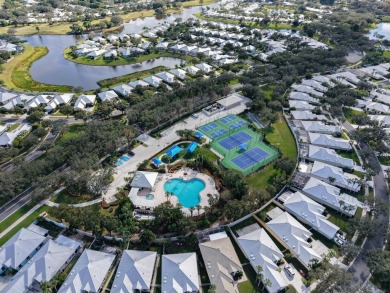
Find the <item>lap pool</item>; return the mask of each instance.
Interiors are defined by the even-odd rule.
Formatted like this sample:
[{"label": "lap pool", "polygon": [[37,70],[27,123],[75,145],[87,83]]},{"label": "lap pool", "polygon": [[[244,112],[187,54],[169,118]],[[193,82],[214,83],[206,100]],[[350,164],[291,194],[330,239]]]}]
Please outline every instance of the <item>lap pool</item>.
[{"label": "lap pool", "polygon": [[177,178],[173,178],[164,183],[164,191],[172,193],[177,197],[179,202],[183,207],[187,208],[194,207],[200,203],[200,193],[205,187],[205,183],[203,180],[195,178],[190,180],[185,180]]}]

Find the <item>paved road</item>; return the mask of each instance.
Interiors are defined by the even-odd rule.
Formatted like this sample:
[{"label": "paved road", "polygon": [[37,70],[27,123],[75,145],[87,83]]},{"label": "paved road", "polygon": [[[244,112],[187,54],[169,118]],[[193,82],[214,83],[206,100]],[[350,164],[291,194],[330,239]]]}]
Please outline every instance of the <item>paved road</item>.
[{"label": "paved road", "polygon": [[0,221],[4,220],[6,218],[18,209],[30,201],[30,197],[29,194],[33,191],[31,190],[33,189],[29,188],[10,201],[5,204],[1,207],[0,208]]}]

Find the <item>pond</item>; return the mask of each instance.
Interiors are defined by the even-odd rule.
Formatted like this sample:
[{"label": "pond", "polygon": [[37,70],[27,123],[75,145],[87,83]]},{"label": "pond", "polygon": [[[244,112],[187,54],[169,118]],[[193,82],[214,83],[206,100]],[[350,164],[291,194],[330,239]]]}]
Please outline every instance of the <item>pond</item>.
[{"label": "pond", "polygon": [[384,39],[390,39],[390,23],[378,23],[377,28],[370,30],[368,36],[370,39],[374,39],[381,38],[382,35]]},{"label": "pond", "polygon": [[[85,38],[85,36],[61,35],[35,35],[21,37],[21,39],[26,40],[29,45],[36,46],[45,46],[49,48],[49,53],[32,64],[30,71],[32,78],[37,81],[48,84],[76,86],[81,86],[85,90],[99,89],[97,82],[101,80],[150,69],[160,66],[164,66],[173,68],[183,62],[181,59],[168,57],[164,57],[135,64],[119,66],[91,66],[79,64],[66,60],[63,55],[64,50]],[[179,18],[186,20],[193,16],[193,14],[201,11],[202,7],[190,7],[177,14],[173,14],[162,19],[158,19],[155,17],[148,17],[141,19],[136,19],[124,24],[124,28],[120,34],[131,33],[140,33],[147,28],[157,27],[163,23],[170,23]],[[208,6],[215,7],[223,3],[227,2],[227,0],[222,1]]]}]

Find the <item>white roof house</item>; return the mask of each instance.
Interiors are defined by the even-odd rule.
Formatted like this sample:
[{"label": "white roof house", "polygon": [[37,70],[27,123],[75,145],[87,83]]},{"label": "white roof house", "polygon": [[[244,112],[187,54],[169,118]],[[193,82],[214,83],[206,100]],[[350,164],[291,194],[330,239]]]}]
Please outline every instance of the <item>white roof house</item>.
[{"label": "white roof house", "polygon": [[118,96],[113,90],[107,90],[109,91],[105,91],[98,93],[98,95],[99,99],[104,102],[105,101],[110,101],[115,99],[119,97]]},{"label": "white roof house", "polygon": [[39,249],[43,244],[46,238],[28,229],[22,228],[0,248],[0,264],[2,268],[11,268],[15,270],[19,270],[27,261],[27,257],[32,257]]},{"label": "white roof house", "polygon": [[291,87],[296,91],[305,93],[316,96],[321,97],[323,96],[323,93],[318,91],[311,87],[306,85],[298,84],[293,84]]},{"label": "white roof house", "polygon": [[166,50],[168,47],[169,43],[167,42],[161,42],[157,44],[156,47],[158,50]]},{"label": "white roof house", "polygon": [[59,106],[61,105],[68,104],[72,99],[74,95],[70,93],[69,94],[65,94],[55,95],[47,105],[45,108],[46,111],[51,111],[55,109]]},{"label": "white roof house", "polygon": [[257,271],[257,266],[261,266],[263,269],[263,278],[271,281],[271,285],[267,287],[267,291],[271,293],[278,292],[289,285],[278,270],[278,266],[276,264],[279,260],[283,258],[283,254],[264,229],[259,227],[259,228],[237,238],[237,242],[244,253],[249,260],[253,268]]},{"label": "white roof house", "polygon": [[72,247],[57,243],[58,242],[50,239],[30,260],[11,280],[3,290],[4,293],[12,293],[17,292],[19,293],[28,292],[30,287],[33,287],[39,289],[39,284],[43,282],[49,282],[73,257],[77,248]]},{"label": "white roof house", "polygon": [[186,292],[199,292],[200,290],[199,278],[196,253],[183,253],[179,254],[172,254],[162,255],[162,264],[161,287],[161,293]]},{"label": "white roof house", "polygon": [[337,154],[335,150],[327,148],[317,146],[313,145],[309,145],[309,152],[307,158],[309,159],[318,161],[344,168],[353,169],[355,165],[354,161],[352,159],[346,158],[343,157]]},{"label": "white roof house", "polygon": [[115,278],[110,292],[115,293],[135,292],[136,290],[148,292],[150,290],[154,268],[157,256],[157,252],[148,251],[124,250],[122,256],[121,260],[118,267]]},{"label": "white roof house", "polygon": [[339,188],[331,185],[313,177],[312,176],[302,189],[302,193],[303,193],[316,201],[343,213],[349,216],[353,216],[356,212],[357,207],[361,207],[364,205],[354,197],[350,195],[341,192]]},{"label": "white roof house", "polygon": [[17,129],[11,132],[5,132],[0,135],[0,146],[4,147],[8,147],[13,145],[12,144],[16,137],[18,137],[21,133],[25,132],[29,132],[32,128],[33,127],[29,124],[25,123],[21,125],[17,128]]},{"label": "white roof house", "polygon": [[168,83],[172,83],[175,82],[175,75],[172,74],[168,72],[161,72],[154,75],[159,78]]},{"label": "white roof house", "polygon": [[70,273],[58,292],[61,293],[86,292],[99,292],[107,274],[115,259],[115,255],[93,250],[87,249],[83,251],[83,252],[72,269]]},{"label": "white roof house", "polygon": [[154,76],[150,76],[143,79],[143,81],[144,81],[150,85],[154,87],[158,87],[162,83],[162,79],[158,77]]},{"label": "white roof house", "polygon": [[360,79],[354,74],[350,72],[346,71],[338,73],[336,73],[328,76],[334,81],[342,83],[342,80],[344,80],[348,82],[356,85],[357,84],[360,82]]},{"label": "white roof house", "polygon": [[112,88],[111,89],[117,93],[122,96],[126,96],[130,95],[133,89],[133,87],[127,84],[121,84],[123,85],[119,85]]},{"label": "white roof house", "polygon": [[146,188],[153,189],[154,186],[156,181],[159,174],[160,173],[155,172],[139,171],[138,170],[135,174],[135,175],[131,184],[130,185],[131,187],[142,188]]},{"label": "white roof house", "polygon": [[376,102],[373,102],[369,103],[365,106],[366,110],[367,110],[372,113],[379,113],[386,114],[390,114],[390,107],[384,104]]},{"label": "white roof house", "polygon": [[329,239],[333,239],[336,234],[340,228],[336,225],[327,220],[327,219],[323,214],[326,208],[298,191],[293,194],[286,199],[283,204],[286,210],[296,217],[302,222],[309,225],[314,229]]},{"label": "white roof house", "polygon": [[385,126],[389,126],[390,124],[390,116],[388,115],[369,115],[370,119],[378,122],[380,124],[378,125]]},{"label": "white roof house", "polygon": [[190,66],[185,68],[187,72],[191,75],[196,75],[198,71],[199,73],[200,69],[194,66]]},{"label": "white roof house", "polygon": [[168,72],[172,74],[175,76],[179,79],[184,80],[186,77],[186,71],[185,71],[181,69],[173,69]]},{"label": "white roof house", "polygon": [[28,104],[27,103],[27,108],[35,108],[40,106],[41,105],[47,105],[50,101],[51,97],[48,95],[39,95],[30,100]]},{"label": "white roof house", "polygon": [[199,246],[211,284],[216,284],[216,293],[236,293],[238,289],[233,277],[233,273],[239,271],[243,272],[243,268],[232,244],[229,237],[225,233],[224,237],[215,240],[202,243]]},{"label": "white roof house", "polygon": [[332,125],[328,125],[321,122],[315,121],[302,121],[303,128],[307,131],[317,133],[332,134],[341,133],[341,128],[338,126]]},{"label": "white roof house", "polygon": [[74,105],[74,108],[77,109],[84,109],[93,106],[96,100],[96,95],[82,95],[80,96],[79,96]]},{"label": "white roof house", "polygon": [[273,219],[266,224],[280,239],[283,242],[289,247],[304,264],[308,265],[312,259],[316,259],[322,262],[322,257],[315,252],[311,247],[311,244],[306,241],[311,237],[312,233],[308,230],[287,212],[284,212],[277,217],[278,218]]},{"label": "white roof house", "polygon": [[210,65],[206,63],[201,63],[194,66],[198,68],[207,74],[211,72],[213,70],[211,65]]},{"label": "white roof house", "polygon": [[305,101],[297,100],[289,100],[289,106],[290,108],[294,108],[298,110],[314,110],[315,106],[312,105]]},{"label": "white roof house", "polygon": [[149,85],[149,84],[142,80],[135,80],[137,81],[129,82],[128,85],[134,88],[138,86],[144,87],[148,87]]},{"label": "white roof house", "polygon": [[13,109],[15,106],[20,105],[22,106],[26,104],[31,100],[35,97],[34,96],[30,96],[23,94],[21,94],[9,100],[2,106],[0,106],[1,107],[3,107],[7,109]]},{"label": "white roof house", "polygon": [[[323,180],[332,184],[333,185],[350,190],[354,192],[358,192],[362,186],[356,182],[360,178],[355,175],[347,173],[344,173],[342,169],[337,167],[333,166],[317,161],[315,161],[312,167],[311,171],[311,175],[319,179]],[[329,178],[333,178],[335,180],[332,182],[330,182]]]},{"label": "white roof house", "polygon": [[304,85],[308,86],[315,89],[316,90],[320,92],[325,92],[329,89],[328,88],[324,86],[319,82],[315,80],[311,79],[303,79],[302,81],[301,79],[301,84]]},{"label": "white roof house", "polygon": [[314,76],[312,79],[321,83],[321,84],[325,84],[330,87],[334,87],[337,85],[333,82],[332,82],[330,78],[323,76],[319,75],[321,76]]},{"label": "white roof house", "polygon": [[370,96],[376,101],[378,101],[388,105],[390,105],[390,94],[378,92],[374,90],[370,92]]},{"label": "white roof house", "polygon": [[290,111],[292,117],[297,120],[316,120],[327,121],[328,119],[323,115],[321,115],[315,114],[309,111]]},{"label": "white roof house", "polygon": [[0,103],[5,104],[10,100],[11,100],[17,96],[17,94],[4,92],[0,92]]},{"label": "white roof house", "polygon": [[316,145],[334,149],[345,150],[352,150],[352,146],[350,144],[348,140],[340,139],[341,138],[336,138],[330,135],[309,132],[309,137],[310,143]]},{"label": "white roof house", "polygon": [[319,104],[319,99],[313,97],[306,93],[294,91],[292,91],[289,96],[289,99],[296,100],[306,101],[306,102],[314,104]]}]

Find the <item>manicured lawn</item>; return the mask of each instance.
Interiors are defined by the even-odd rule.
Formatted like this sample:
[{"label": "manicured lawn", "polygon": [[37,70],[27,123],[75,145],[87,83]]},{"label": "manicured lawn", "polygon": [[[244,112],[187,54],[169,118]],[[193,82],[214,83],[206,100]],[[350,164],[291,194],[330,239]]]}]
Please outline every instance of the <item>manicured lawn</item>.
[{"label": "manicured lawn", "polygon": [[107,88],[120,84],[127,83],[134,80],[141,79],[148,76],[155,74],[162,71],[166,71],[168,68],[164,66],[159,66],[152,69],[148,70],[141,71],[129,74],[116,77],[107,79],[101,80],[97,82],[101,88]]},{"label": "manicured lawn", "polygon": [[0,224],[0,233],[10,226],[13,223],[26,213],[32,208],[34,207],[34,205],[30,203],[28,203],[26,204],[17,210],[11,215],[7,218],[3,220]]},{"label": "manicured lawn", "polygon": [[56,144],[59,145],[63,145],[66,141],[79,135],[84,132],[86,125],[83,123],[79,123],[81,124],[76,124],[70,125],[65,133],[60,137],[56,140]]},{"label": "manicured lawn", "polygon": [[361,219],[363,211],[363,208],[359,207],[358,207],[355,214],[355,218],[357,219]]},{"label": "manicured lawn", "polygon": [[50,201],[57,203],[74,204],[82,203],[88,201],[92,200],[93,199],[89,196],[83,196],[75,197],[70,195],[64,190],[63,190],[50,199]]},{"label": "manicured lawn", "polygon": [[[328,220],[339,227],[341,231],[346,232],[348,231],[347,225],[348,227],[349,225],[348,219],[344,216],[343,216],[336,212],[329,209],[326,211],[328,211],[330,215],[328,218]],[[351,235],[347,234],[347,238],[350,240],[351,239],[353,235]]]},{"label": "manicured lawn", "polygon": [[390,165],[390,157],[384,156],[379,156],[378,159],[381,164],[389,166],[387,165]]},{"label": "manicured lawn", "polygon": [[353,109],[347,108],[343,108],[343,112],[345,117],[348,121],[348,122],[353,123],[352,120],[353,117],[359,114],[365,113],[362,111],[358,111]]},{"label": "manicured lawn", "polygon": [[42,206],[37,210],[20,223],[16,226],[13,229],[0,239],[0,246],[1,246],[5,243],[17,232],[22,228],[26,228],[27,227],[37,219],[41,213],[50,211],[51,207],[45,205],[43,206]]},{"label": "manicured lawn", "polygon": [[229,84],[229,86],[231,86],[235,85],[239,83],[239,80],[237,79],[233,79]]},{"label": "manicured lawn", "polygon": [[337,150],[336,152],[341,156],[345,158],[347,158],[352,159],[355,163],[356,165],[360,166],[360,162],[356,153],[354,150],[350,151],[343,151]]},{"label": "manicured lawn", "polygon": [[390,58],[390,51],[384,51],[383,54],[384,57],[389,58]]},{"label": "manicured lawn", "polygon": [[18,128],[20,125],[20,123],[15,123],[12,125],[11,126],[7,131],[7,132],[11,132]]},{"label": "manicured lawn", "polygon": [[31,76],[29,71],[32,63],[41,58],[48,53],[48,49],[45,47],[33,47],[25,44],[23,53],[14,57],[12,60],[3,65],[4,69],[2,73],[0,73],[0,80],[3,80],[6,88],[12,89],[33,92],[42,92],[46,91],[59,92],[70,92],[70,86],[62,86],[45,84],[34,81]]},{"label": "manicured lawn", "polygon": [[106,59],[102,56],[96,59],[92,59],[86,56],[82,56],[75,58],[71,55],[71,49],[67,48],[64,52],[64,57],[68,60],[80,64],[95,66],[115,66],[131,64],[147,61],[161,57],[170,57],[179,58],[185,60],[190,60],[194,59],[191,56],[178,54],[167,52],[161,52],[148,54],[144,54],[137,57],[133,57],[125,58],[119,57],[116,59]]},{"label": "manicured lawn", "polygon": [[295,145],[295,140],[282,114],[279,114],[279,118],[277,122],[271,125],[271,127],[265,130],[265,136],[269,143],[281,151],[283,157],[292,158],[296,158],[297,154],[296,143]]},{"label": "manicured lawn", "polygon": [[272,183],[273,178],[279,174],[281,174],[279,170],[274,169],[273,164],[271,164],[260,170],[246,178],[246,181],[252,188],[265,190],[269,184],[273,184]]}]

